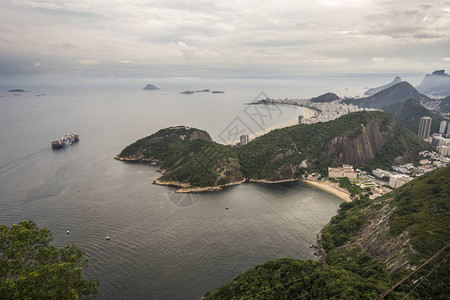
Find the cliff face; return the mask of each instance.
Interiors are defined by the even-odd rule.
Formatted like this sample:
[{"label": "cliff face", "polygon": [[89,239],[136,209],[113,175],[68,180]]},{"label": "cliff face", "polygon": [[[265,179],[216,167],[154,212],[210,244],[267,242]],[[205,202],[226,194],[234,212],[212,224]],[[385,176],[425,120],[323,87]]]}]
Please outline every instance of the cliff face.
[{"label": "cliff face", "polygon": [[381,128],[383,121],[380,119],[372,119],[367,125],[362,124],[354,131],[359,131],[360,133],[355,139],[350,135],[339,136],[332,139],[325,149],[328,149],[327,154],[330,155],[336,155],[335,164],[340,165],[344,163],[360,165],[370,160],[375,158],[375,156],[389,140],[393,139],[395,134],[397,124],[394,120],[389,124],[387,128],[381,131]]},{"label": "cliff face", "polygon": [[[402,270],[407,270],[415,268],[450,242],[449,232],[450,224],[448,220],[449,208],[448,203],[450,192],[450,166],[435,170],[419,177],[388,194],[374,200],[364,199],[357,203],[353,203],[343,207],[337,216],[332,218],[331,222],[323,229],[320,235],[322,244],[327,252],[344,248],[351,248],[358,247],[375,259],[385,264],[388,270],[392,273]],[[444,267],[441,272],[447,273]]]}]

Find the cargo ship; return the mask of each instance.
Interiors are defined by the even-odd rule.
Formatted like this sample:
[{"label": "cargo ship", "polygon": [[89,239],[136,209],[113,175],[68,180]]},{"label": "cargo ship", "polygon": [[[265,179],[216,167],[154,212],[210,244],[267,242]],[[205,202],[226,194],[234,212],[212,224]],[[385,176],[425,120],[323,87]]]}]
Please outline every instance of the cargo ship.
[{"label": "cargo ship", "polygon": [[53,140],[51,144],[53,149],[58,149],[63,148],[70,145],[71,144],[78,141],[79,139],[79,134],[75,133],[71,133],[73,134],[67,134],[60,138]]}]

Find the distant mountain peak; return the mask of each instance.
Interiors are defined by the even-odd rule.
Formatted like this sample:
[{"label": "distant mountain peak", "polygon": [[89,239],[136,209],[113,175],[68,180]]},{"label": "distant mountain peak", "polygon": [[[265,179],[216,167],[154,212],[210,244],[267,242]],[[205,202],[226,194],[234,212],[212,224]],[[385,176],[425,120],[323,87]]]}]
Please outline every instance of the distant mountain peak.
[{"label": "distant mountain peak", "polygon": [[394,103],[401,102],[409,98],[412,98],[418,100],[422,100],[427,97],[422,95],[409,83],[405,81],[402,81],[369,97],[362,99],[361,106],[363,107],[380,109],[384,106],[390,105]]},{"label": "distant mountain peak", "polygon": [[336,95],[336,94],[329,92],[322,95],[315,97],[310,100],[313,102],[331,102],[337,100],[339,100],[339,96]]},{"label": "distant mountain peak", "polygon": [[430,75],[427,76],[434,76],[432,75],[439,76],[448,76],[446,77],[450,76],[450,75],[445,73],[445,70],[437,70],[435,71]]},{"label": "distant mountain peak", "polygon": [[365,92],[365,96],[366,95],[370,96],[375,94],[379,92],[395,85],[396,84],[401,82],[402,81],[400,77],[398,76],[396,76],[393,81],[385,85],[379,87],[373,88],[370,89]]},{"label": "distant mountain peak", "polygon": [[423,79],[421,83],[417,88],[420,92],[431,96],[438,97],[446,97],[450,96],[450,75],[445,73],[445,70],[435,70],[431,75],[427,74]]},{"label": "distant mountain peak", "polygon": [[158,90],[160,89],[156,86],[152,84],[148,84],[142,89],[145,90]]}]

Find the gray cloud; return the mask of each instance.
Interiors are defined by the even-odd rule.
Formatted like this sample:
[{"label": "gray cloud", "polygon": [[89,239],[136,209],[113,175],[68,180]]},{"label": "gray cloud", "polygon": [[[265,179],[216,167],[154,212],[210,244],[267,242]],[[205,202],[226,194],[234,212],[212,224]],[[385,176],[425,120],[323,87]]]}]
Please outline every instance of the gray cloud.
[{"label": "gray cloud", "polygon": [[65,0],[5,0],[0,6],[0,57],[9,63],[1,73],[36,73],[35,63],[40,62],[39,72],[44,73],[126,75],[155,74],[161,76],[223,76],[227,77],[260,76],[262,70],[281,76],[294,76],[299,73],[304,74],[374,72],[430,72],[430,66],[445,68],[450,63],[442,58],[447,57],[450,41],[450,0],[436,0],[432,2],[401,0],[395,2],[384,0],[255,1],[208,1],[204,0],[190,1],[174,0],[158,1],[132,0],[128,1],[86,0],[71,1]]}]

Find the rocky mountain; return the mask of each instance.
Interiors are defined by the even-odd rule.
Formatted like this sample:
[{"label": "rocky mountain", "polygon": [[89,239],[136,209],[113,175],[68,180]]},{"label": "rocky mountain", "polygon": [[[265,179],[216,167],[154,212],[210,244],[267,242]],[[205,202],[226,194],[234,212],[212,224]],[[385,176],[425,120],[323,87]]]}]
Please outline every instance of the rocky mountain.
[{"label": "rocky mountain", "polygon": [[358,101],[360,107],[381,109],[383,106],[387,106],[395,103],[402,102],[410,97],[419,101],[427,101],[429,98],[426,96],[419,93],[412,85],[407,82],[400,82],[391,87],[381,91],[372,96],[366,98],[360,99]]},{"label": "rocky mountain", "polygon": [[400,77],[398,76],[396,76],[393,81],[385,85],[379,87],[368,89],[364,94],[368,96],[374,95],[375,94],[381,91],[393,86],[402,81]]},{"label": "rocky mountain", "polygon": [[450,263],[447,258],[450,254],[450,209],[449,205],[450,193],[450,165],[421,176],[390,193],[371,201],[367,196],[353,202],[341,204],[339,212],[321,232],[318,236],[319,252],[323,253],[320,261],[304,261],[287,258],[276,259],[257,266],[211,292],[205,294],[205,299],[239,299],[254,296],[263,299],[377,299],[392,287],[397,286],[384,299],[447,299],[450,292]]},{"label": "rocky mountain", "polygon": [[450,75],[446,74],[444,70],[435,70],[431,75],[429,74],[426,75],[419,86],[417,86],[417,90],[425,94],[436,97],[446,97],[450,96]]},{"label": "rocky mountain", "polygon": [[337,100],[339,100],[339,96],[333,93],[327,93],[322,95],[313,98],[312,97],[311,102],[331,102]]},{"label": "rocky mountain", "polygon": [[129,161],[147,161],[160,164],[160,170],[164,175],[156,182],[164,185],[178,180],[178,186],[185,188],[202,188],[206,190],[217,189],[223,186],[241,182],[245,179],[268,182],[290,180],[301,177],[306,169],[311,169],[326,173],[328,166],[335,166],[347,163],[362,167],[385,167],[397,163],[402,163],[416,159],[419,151],[426,150],[429,146],[401,124],[390,114],[377,111],[367,112],[363,111],[349,114],[335,120],[324,123],[302,124],[273,131],[254,140],[243,146],[228,146],[214,143],[205,131],[180,126],[161,130],[126,147],[115,159]]},{"label": "rocky mountain", "polygon": [[151,84],[147,84],[143,89],[144,90],[158,90],[160,89],[156,86]]},{"label": "rocky mountain", "polygon": [[439,131],[440,122],[444,120],[440,115],[424,107],[415,99],[410,98],[402,102],[396,103],[383,107],[382,110],[390,113],[394,115],[397,120],[404,125],[409,129],[415,133],[417,133],[419,128],[420,120],[421,118],[426,116],[432,118],[431,133],[434,133]]},{"label": "rocky mountain", "polygon": [[416,159],[419,151],[426,150],[429,146],[401,124],[390,114],[377,111],[362,111],[343,116],[335,120],[323,123],[307,124],[302,124],[273,131],[252,141],[240,149],[239,157],[243,172],[247,178],[275,181],[291,179],[303,174],[302,169],[306,168],[326,173],[328,166],[336,166],[346,163],[364,167],[383,167],[390,166],[394,163],[400,163]]}]

